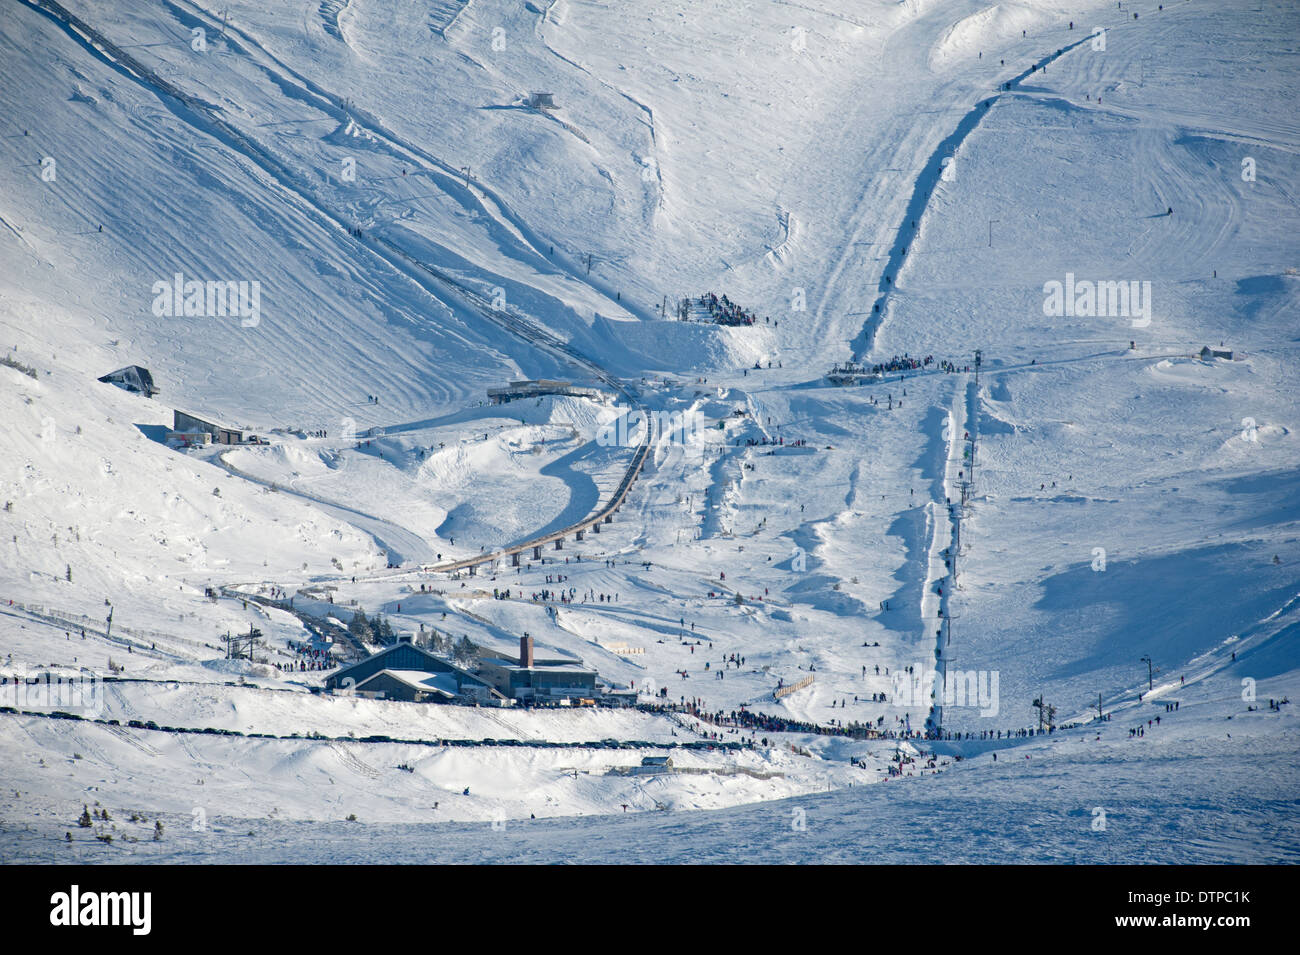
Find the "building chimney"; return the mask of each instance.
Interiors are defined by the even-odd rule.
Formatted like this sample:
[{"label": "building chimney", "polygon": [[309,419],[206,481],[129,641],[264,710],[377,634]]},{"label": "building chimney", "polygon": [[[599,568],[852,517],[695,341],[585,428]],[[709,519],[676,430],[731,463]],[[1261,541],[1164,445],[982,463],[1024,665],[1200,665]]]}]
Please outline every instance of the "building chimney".
[{"label": "building chimney", "polygon": [[520,638],[520,668],[532,668],[534,665],[534,647],[533,638],[526,634]]}]

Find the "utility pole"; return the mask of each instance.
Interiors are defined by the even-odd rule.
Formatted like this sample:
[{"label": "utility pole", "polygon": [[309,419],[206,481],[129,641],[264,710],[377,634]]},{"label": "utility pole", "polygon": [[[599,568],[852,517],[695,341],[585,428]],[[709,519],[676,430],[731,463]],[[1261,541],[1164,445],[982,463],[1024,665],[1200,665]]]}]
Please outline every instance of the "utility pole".
[{"label": "utility pole", "polygon": [[988,244],[989,248],[992,248],[992,225],[997,222],[1000,222],[1000,220],[989,219],[989,235]]},{"label": "utility pole", "polygon": [[[975,463],[976,441],[973,435],[967,438],[969,444],[968,467],[970,473],[969,484],[973,487],[975,472]],[[965,492],[963,495],[963,503],[964,505]]]},{"label": "utility pole", "polygon": [[1153,661],[1149,655],[1144,655],[1139,662],[1145,662],[1148,667],[1148,674],[1149,692],[1153,691]]},{"label": "utility pole", "polygon": [[944,616],[944,625],[945,647],[951,644],[951,621],[959,616],[957,615],[948,614]]},{"label": "utility pole", "polygon": [[110,611],[107,618],[106,640],[111,638],[111,631],[114,609],[110,604]]},{"label": "utility pole", "polygon": [[978,392],[979,378],[979,373],[982,362],[982,350],[977,349],[974,354],[975,380],[976,388]]},{"label": "utility pole", "polygon": [[1097,707],[1098,711],[1098,717],[1099,721],[1104,720],[1104,714],[1102,706],[1102,697],[1099,691]]}]

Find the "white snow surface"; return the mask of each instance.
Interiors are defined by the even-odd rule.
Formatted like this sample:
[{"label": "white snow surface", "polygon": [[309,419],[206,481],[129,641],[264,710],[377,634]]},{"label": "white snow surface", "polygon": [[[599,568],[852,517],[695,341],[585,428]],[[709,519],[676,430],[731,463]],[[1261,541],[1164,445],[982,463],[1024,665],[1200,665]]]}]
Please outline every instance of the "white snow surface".
[{"label": "white snow surface", "polygon": [[[76,0],[18,0],[0,24],[0,351],[36,374],[0,365],[0,674],[115,672],[91,723],[0,711],[0,861],[905,861],[1298,862],[1299,739],[1293,702],[1300,691],[1300,379],[1299,11],[1281,0],[993,3],[966,0],[535,2]],[[899,671],[944,665],[997,693],[943,707],[943,728],[975,739],[877,740],[719,728],[692,718],[629,710],[473,708],[322,696],[323,671],[279,671],[308,633],[294,614],[204,589],[268,596],[277,588],[317,615],[382,612],[399,632],[431,628],[511,654],[527,631],[543,653],[577,656],[611,683],[811,723],[923,728],[929,689],[899,700]],[[596,367],[709,436],[702,456],[664,436],[613,522],[536,560],[455,577],[419,569],[560,531],[594,512],[618,486],[633,450],[607,438],[629,401],[550,397],[489,406],[485,391],[525,377],[590,383]],[[157,315],[155,284],[184,280],[260,283],[259,315]],[[1150,313],[1047,315],[1048,286],[1068,282],[1137,282]],[[834,362],[931,355],[966,369],[981,349],[981,373],[906,372],[840,389],[823,377]],[[161,442],[176,408],[266,437],[268,444],[180,451]],[[753,328],[664,321],[660,306],[711,289],[762,316]],[[149,367],[161,394],[144,399],[95,380],[129,363]],[[266,662],[225,661],[221,635],[262,628]],[[75,826],[84,804],[111,809],[112,845]],[[755,744],[737,752],[669,748],[709,734]],[[682,773],[605,775],[670,752]],[[1052,735],[1005,736],[1037,724],[1039,698],[1057,707]],[[569,344],[567,354],[508,331],[521,321]],[[526,94],[545,90],[558,109],[529,109]],[[129,721],[267,737],[128,727]],[[572,604],[531,598],[571,586]]]}]

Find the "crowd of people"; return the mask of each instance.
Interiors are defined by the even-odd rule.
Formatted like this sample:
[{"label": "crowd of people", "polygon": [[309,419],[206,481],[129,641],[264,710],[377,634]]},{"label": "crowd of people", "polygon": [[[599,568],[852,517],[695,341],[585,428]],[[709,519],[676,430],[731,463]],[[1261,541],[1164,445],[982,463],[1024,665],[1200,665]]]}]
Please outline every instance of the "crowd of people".
[{"label": "crowd of people", "polygon": [[[941,730],[932,730],[927,734],[927,738],[951,741],[995,740],[1032,737],[1038,735],[1050,735],[1059,727],[1051,726],[1046,727],[999,730],[987,730],[976,733],[972,731],[964,732],[956,732]],[[1074,728],[1075,724],[1071,724],[1059,728],[1066,729]]]},{"label": "crowd of people", "polygon": [[[857,739],[882,739],[943,741],[1008,740],[1054,734],[1055,729],[1076,729],[1078,724],[969,732],[945,730],[928,727],[923,730],[913,729],[905,716],[896,716],[892,727],[883,715],[876,720],[846,722],[833,719],[824,724],[755,712],[745,709],[727,711],[706,709],[703,699],[682,697],[677,704],[643,704],[643,708],[683,713],[706,723],[736,732],[743,730],[753,733],[798,733],[849,737]],[[884,702],[888,699],[884,692],[871,695],[874,702]],[[756,737],[749,742],[769,746],[769,739]],[[1141,736],[1145,726],[1131,730],[1130,736]],[[740,666],[740,660],[733,656],[726,661]],[[676,670],[678,676],[689,677],[687,670]],[[1276,709],[1287,700],[1269,702]],[[855,696],[854,703],[863,702],[862,698]],[[668,696],[664,687],[658,695]],[[705,733],[706,737],[717,738],[715,734]]]},{"label": "crowd of people", "polygon": [[[568,605],[576,602],[587,603],[612,603],[618,601],[618,593],[611,594],[590,590],[583,593],[580,602],[576,588],[571,587],[558,590],[547,588],[532,592],[530,596],[531,601],[545,603],[556,602]],[[499,599],[509,599],[510,591],[506,590]],[[567,576],[561,575],[563,580],[567,580]],[[494,597],[498,593],[494,589]]]},{"label": "crowd of people", "polygon": [[869,365],[859,365],[853,362],[835,365],[828,374],[832,381],[839,384],[860,383],[870,376],[880,378],[892,374],[900,374],[900,382],[903,378],[902,373],[908,371],[923,371],[931,367],[946,373],[968,372],[974,370],[972,365],[959,365],[947,360],[936,361],[933,355],[928,355],[923,358],[915,358],[906,353],[902,355],[896,355],[886,361]]},{"label": "crowd of people", "polygon": [[297,654],[297,659],[286,664],[274,663],[278,671],[316,671],[333,669],[337,664],[330,649],[314,648],[310,643],[289,640],[287,644],[288,649],[292,652]]},{"label": "crowd of people", "polygon": [[910,370],[922,370],[935,362],[933,356],[927,356],[923,359],[913,358],[906,353],[901,356],[897,355],[885,362],[872,365],[872,372],[877,375],[900,372]]},{"label": "crowd of people", "polygon": [[757,317],[756,313],[747,310],[728,299],[726,295],[719,296],[711,292],[706,292],[697,299],[684,299],[679,304],[678,315],[681,320],[689,320],[693,305],[703,309],[716,324],[731,326],[749,326],[755,324]]}]

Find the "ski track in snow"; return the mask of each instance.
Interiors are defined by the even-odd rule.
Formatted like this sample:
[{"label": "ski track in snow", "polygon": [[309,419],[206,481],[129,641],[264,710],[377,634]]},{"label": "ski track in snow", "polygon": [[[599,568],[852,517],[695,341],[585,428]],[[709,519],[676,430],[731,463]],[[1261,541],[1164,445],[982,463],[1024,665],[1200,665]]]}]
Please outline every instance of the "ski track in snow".
[{"label": "ski track in snow", "polygon": [[[876,332],[888,318],[890,297],[900,281],[910,237],[923,228],[925,215],[943,177],[945,159],[953,161],[961,147],[1004,93],[1000,92],[976,102],[947,137],[938,144],[913,183],[913,189],[888,254],[877,290],[872,312],[852,347],[854,362],[866,361],[874,348]],[[1026,78],[1089,41],[1085,37],[1039,60],[1032,69],[1026,70],[1007,82],[1008,92],[1016,89]],[[915,230],[908,223],[917,222]]]},{"label": "ski track in snow", "polygon": [[[296,178],[279,160],[274,158],[260,145],[216,115],[212,108],[194,99],[131,58],[104,37],[53,0],[22,0],[26,3],[37,3],[47,11],[98,43],[97,52],[111,51],[114,57],[130,65],[132,74],[142,82],[152,83],[167,95],[204,115],[209,125],[221,133],[228,144],[244,152],[247,157],[260,164],[303,204],[330,221],[335,228],[344,228],[341,217],[325,208],[296,184]],[[480,313],[534,345],[540,345],[564,356],[582,362],[595,375],[630,397],[630,393],[596,363],[530,322],[498,315],[491,303],[445,273],[426,264],[417,262],[392,243],[380,237],[378,242],[471,300]],[[396,540],[375,539],[383,546],[394,543],[416,555],[426,555],[432,551],[428,544],[403,533],[390,533]],[[625,483],[638,471],[648,443],[635,451]],[[473,566],[481,560],[472,558],[465,561],[439,565],[451,570]],[[325,97],[336,107],[342,101],[313,87],[309,89],[312,95]],[[542,542],[550,541],[556,531],[544,531],[535,539]],[[425,157],[449,173],[450,167],[433,157]],[[495,552],[481,557],[484,563],[496,558],[501,553]],[[514,216],[507,216],[517,229],[523,223]],[[306,85],[308,81],[294,73],[293,80]],[[391,141],[391,135],[377,130],[371,130]],[[530,245],[529,250],[539,258],[544,258]],[[179,12],[179,8],[165,0],[170,8]],[[530,538],[523,546],[530,546],[534,540]],[[326,506],[330,502],[316,501]],[[229,27],[231,33],[239,32]],[[369,247],[374,252],[373,242]]]}]

